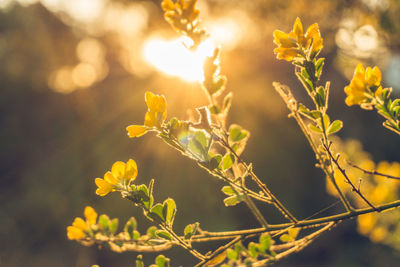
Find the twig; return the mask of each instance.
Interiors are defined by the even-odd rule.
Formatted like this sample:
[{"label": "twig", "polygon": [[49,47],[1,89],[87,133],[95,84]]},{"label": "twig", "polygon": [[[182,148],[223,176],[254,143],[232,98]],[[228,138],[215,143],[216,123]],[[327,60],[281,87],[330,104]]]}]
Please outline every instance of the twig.
[{"label": "twig", "polygon": [[225,252],[228,249],[238,242],[246,238],[243,236],[239,236],[237,237],[225,245],[220,247],[214,251],[211,255],[207,256],[207,258],[197,264],[195,267],[203,266],[206,264],[216,256],[220,254]]},{"label": "twig", "polygon": [[371,171],[369,171],[360,167],[353,163],[349,161],[346,161],[348,165],[349,165],[367,174],[374,175],[376,175],[384,177],[391,179],[393,179],[400,180],[400,177],[390,175],[382,173],[379,172],[375,170]]},{"label": "twig", "polygon": [[[270,197],[272,202],[279,211],[292,222],[297,222],[297,220],[286,208],[272,193],[267,187],[257,176],[251,169],[249,173],[249,174],[256,183],[265,194]],[[231,147],[225,140],[221,138],[220,140],[219,140],[223,147],[227,148],[235,157],[240,163],[244,165],[247,170],[249,170],[250,169],[248,165],[241,158]]]},{"label": "twig", "polygon": [[317,231],[297,241],[299,244],[277,255],[273,258],[270,258],[259,261],[252,264],[253,267],[258,267],[264,266],[269,263],[275,262],[295,252],[297,252],[301,250],[311,243],[313,241],[320,235],[324,232],[330,229],[335,226],[338,222],[331,222],[329,224]]},{"label": "twig", "polygon": [[335,164],[338,169],[343,175],[345,177],[346,181],[351,187],[353,192],[355,192],[371,207],[376,211],[378,211],[373,204],[369,202],[366,198],[361,192],[351,181],[347,175],[345,170],[342,168],[338,162],[338,158],[335,158],[332,154],[330,150],[330,145],[327,146],[324,142],[323,145],[328,154],[331,159]]}]

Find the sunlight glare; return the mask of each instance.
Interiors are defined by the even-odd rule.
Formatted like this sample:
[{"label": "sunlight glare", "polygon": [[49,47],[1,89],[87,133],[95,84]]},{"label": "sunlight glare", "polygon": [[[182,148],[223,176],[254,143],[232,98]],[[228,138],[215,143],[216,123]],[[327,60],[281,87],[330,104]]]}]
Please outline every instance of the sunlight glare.
[{"label": "sunlight glare", "polygon": [[190,82],[203,80],[203,64],[207,56],[212,56],[215,46],[209,38],[201,44],[196,51],[191,51],[185,47],[184,42],[187,42],[188,38],[181,38],[174,40],[166,40],[159,38],[150,38],[144,43],[143,50],[145,60],[159,70],[171,76],[177,76],[185,80]]}]

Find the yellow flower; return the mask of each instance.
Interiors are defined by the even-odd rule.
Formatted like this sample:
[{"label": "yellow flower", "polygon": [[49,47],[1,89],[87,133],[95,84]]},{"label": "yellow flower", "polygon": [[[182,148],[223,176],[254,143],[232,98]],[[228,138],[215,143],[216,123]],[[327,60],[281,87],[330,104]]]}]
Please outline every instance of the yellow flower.
[{"label": "yellow flower", "polygon": [[72,226],[68,226],[67,229],[67,235],[68,239],[73,240],[81,239],[85,237],[85,233],[80,229]]},{"label": "yellow flower", "polygon": [[366,81],[369,86],[379,86],[381,81],[381,73],[378,67],[376,66],[372,69],[369,67],[368,66],[366,70],[365,77]]},{"label": "yellow flower", "polygon": [[73,222],[72,225],[67,227],[67,235],[68,239],[73,240],[81,239],[85,237],[86,236],[85,232],[87,232],[90,230],[90,226],[96,224],[97,217],[98,215],[95,210],[91,207],[90,206],[86,206],[84,212],[84,214],[86,221],[79,217],[76,217]]},{"label": "yellow flower", "polygon": [[147,133],[147,127],[140,125],[131,125],[126,128],[126,129],[128,133],[128,136],[132,138],[135,137],[139,137]]},{"label": "yellow flower", "polygon": [[166,115],[166,107],[167,105],[165,97],[162,95],[156,95],[151,92],[147,91],[145,94],[145,100],[149,110],[151,112],[165,113],[165,117]]},{"label": "yellow flower", "polygon": [[278,46],[274,51],[278,59],[283,59],[288,61],[292,61],[297,57],[301,57],[302,51],[314,58],[323,47],[323,40],[320,35],[318,24],[314,24],[309,27],[304,35],[303,27],[300,19],[296,18],[293,29],[290,33],[285,33],[276,29],[273,34],[274,38],[274,43]]},{"label": "yellow flower", "polygon": [[148,110],[145,115],[144,125],[131,125],[126,128],[129,137],[133,138],[134,137],[139,137],[147,133],[148,129],[154,127],[159,128],[166,118],[167,116],[167,110],[166,112],[167,103],[165,97],[162,95],[156,95],[151,92],[147,91],[145,94],[145,100],[148,107]]},{"label": "yellow flower", "polygon": [[374,68],[367,67],[366,70],[362,64],[358,64],[356,68],[352,79],[349,85],[344,88],[344,90],[347,95],[345,102],[349,106],[356,104],[360,104],[364,102],[364,101],[368,99],[368,95],[371,91],[370,92],[371,87],[375,87],[375,91],[374,93],[376,96],[382,94],[382,87],[380,86],[381,78],[381,73],[378,67],[375,66]]},{"label": "yellow flower", "polygon": [[136,179],[138,171],[137,170],[137,165],[135,161],[131,159],[126,163],[119,161],[115,162],[112,167],[111,170],[104,174],[104,179],[98,178],[94,179],[97,186],[96,194],[100,196],[104,196],[111,192],[116,190],[120,184],[128,184],[132,181]]}]

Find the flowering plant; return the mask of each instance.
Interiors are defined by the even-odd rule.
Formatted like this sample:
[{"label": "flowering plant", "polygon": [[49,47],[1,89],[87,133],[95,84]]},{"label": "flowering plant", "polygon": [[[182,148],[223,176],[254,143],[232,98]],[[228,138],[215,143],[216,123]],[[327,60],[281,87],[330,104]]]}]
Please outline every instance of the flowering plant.
[{"label": "flowering plant", "polygon": [[[287,106],[290,117],[296,121],[315,155],[316,167],[320,168],[328,181],[328,192],[338,197],[345,212],[314,218],[319,212],[306,218],[297,218],[255,173],[252,165],[241,157],[251,133],[238,125],[228,123],[227,116],[231,107],[232,92],[225,93],[227,77],[221,73],[219,60],[220,48],[215,49],[213,55],[206,60],[204,66],[204,78],[201,83],[209,102],[207,106],[197,108],[199,120],[190,121],[167,117],[167,101],[165,96],[146,91],[145,100],[148,108],[143,125],[131,125],[126,128],[128,136],[132,138],[140,137],[148,132],[153,132],[167,144],[192,160],[213,177],[222,181],[225,185],[220,189],[225,196],[224,206],[233,206],[244,202],[259,223],[261,227],[233,231],[213,232],[203,229],[198,221],[188,224],[180,234],[173,227],[178,204],[170,197],[159,203],[153,197],[154,179],[148,184],[133,184],[138,174],[136,162],[131,159],[125,163],[117,160],[103,178],[96,178],[96,194],[102,197],[116,191],[142,211],[145,217],[154,224],[145,234],[138,233],[136,219],[132,217],[126,223],[122,231],[118,233],[118,219],[110,220],[107,215],[98,216],[91,207],[85,207],[85,221],[78,216],[67,229],[68,238],[86,245],[95,244],[108,247],[115,251],[158,252],[178,245],[198,259],[197,266],[251,266],[263,266],[277,261],[304,248],[324,232],[328,231],[346,219],[358,218],[360,233],[369,235],[372,240],[383,241],[395,224],[396,216],[390,222],[390,216],[384,215],[386,224],[379,223],[378,213],[400,206],[399,187],[393,180],[400,179],[400,168],[395,164],[375,169],[375,164],[362,159],[352,160],[352,154],[346,153],[344,144],[334,136],[343,126],[343,121],[331,119],[328,113],[328,103],[331,84],[319,85],[325,59],[319,56],[324,44],[317,24],[313,24],[304,32],[301,20],[297,17],[291,32],[273,31],[274,43],[278,46],[274,51],[278,59],[289,61],[295,66],[295,74],[314,104],[307,106],[299,102],[288,87],[276,82],[272,84]],[[391,88],[383,89],[381,85],[381,73],[378,67],[364,69],[363,65],[357,65],[351,84],[345,87],[347,105],[359,105],[363,108],[376,108],[385,119],[384,126],[400,135],[399,121],[400,99],[390,99]],[[163,0],[162,5],[166,21],[178,32],[191,38],[194,43],[187,49],[195,49],[208,35],[199,25],[199,12],[195,5],[197,0]],[[287,220],[279,224],[272,224],[259,209],[259,205],[271,205]],[[213,251],[203,251],[195,247],[196,243],[213,241],[225,242]],[[156,258],[155,266],[168,266],[170,260],[161,255]],[[353,180],[361,172],[367,176],[366,182],[361,185]],[[142,256],[138,256],[136,266],[143,266]],[[376,225],[380,230],[373,230]]]}]

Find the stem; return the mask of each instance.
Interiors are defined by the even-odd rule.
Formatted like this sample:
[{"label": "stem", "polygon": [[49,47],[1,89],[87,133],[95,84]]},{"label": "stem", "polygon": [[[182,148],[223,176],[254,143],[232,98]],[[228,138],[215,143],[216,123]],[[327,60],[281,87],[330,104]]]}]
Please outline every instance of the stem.
[{"label": "stem", "polygon": [[297,222],[297,220],[286,208],[272,193],[267,187],[256,175],[249,167],[240,157],[229,145],[224,139],[221,139],[220,141],[222,145],[230,151],[241,164],[243,164],[246,169],[251,171],[249,173],[252,178],[264,193],[271,198],[272,202],[279,211],[292,222]]},{"label": "stem", "polygon": [[363,214],[374,212],[381,212],[386,211],[390,209],[400,207],[400,200],[395,201],[377,206],[374,209],[370,207],[361,209],[355,209],[353,213],[346,212],[329,216],[327,216],[315,219],[303,220],[296,223],[270,224],[268,229],[262,228],[249,229],[245,230],[222,232],[204,232],[200,235],[193,236],[193,241],[198,238],[213,237],[226,237],[233,238],[239,235],[245,235],[243,236],[265,233],[265,232],[272,233],[292,227],[298,227],[302,228],[317,227],[321,225],[333,222],[338,222],[344,220],[353,218]]},{"label": "stem", "polygon": [[[340,198],[342,201],[345,207],[348,212],[352,212],[354,210],[353,209],[349,202],[337,184],[334,176],[333,167],[331,171],[328,169],[329,167],[325,169],[327,169],[327,174],[328,173],[329,173],[329,177],[335,188],[339,194]],[[321,123],[323,135],[322,145],[326,148],[327,148],[326,143],[329,143],[325,127],[324,118],[325,112],[322,110],[320,110],[321,114],[320,112]],[[332,159],[334,162],[334,160],[328,148],[327,152],[330,157],[330,164],[328,165],[332,166]],[[347,177],[348,182],[354,187],[354,186],[348,178]],[[320,163],[323,164],[323,162]]]},{"label": "stem", "polygon": [[348,212],[350,212],[353,210],[345,197],[336,183],[333,175],[327,167],[323,161],[318,151],[317,147],[312,138],[312,137],[298,111],[297,110],[297,102],[291,93],[288,87],[274,81],[273,85],[275,89],[283,99],[291,113],[288,117],[293,117],[296,121],[311,147],[321,168],[333,184],[339,195],[340,199]]},{"label": "stem", "polygon": [[368,205],[374,209],[376,209],[373,204],[371,204],[361,192],[360,189],[356,188],[347,175],[345,170],[343,169],[342,169],[337,160],[337,158],[333,157],[332,153],[330,151],[330,145],[326,146],[328,145],[324,144],[324,147],[328,154],[330,158],[335,164],[336,166],[343,175],[345,178],[347,183],[352,187],[352,191],[356,192]]},{"label": "stem", "polygon": [[336,223],[331,222],[327,225],[319,230],[297,241],[294,241],[298,244],[293,247],[279,254],[272,258],[268,258],[254,263],[251,265],[255,267],[261,266],[259,267],[264,266],[268,263],[275,262],[293,253],[294,252],[298,252],[307,246],[324,232],[331,229],[331,228],[335,226]]},{"label": "stem", "polygon": [[225,245],[220,247],[217,249],[209,256],[204,260],[198,263],[195,267],[204,266],[216,256],[224,252],[229,248],[236,244],[238,242],[245,238],[243,236],[239,236],[237,237]]},{"label": "stem", "polygon": [[360,167],[349,161],[347,161],[347,164],[359,170],[360,170],[366,174],[375,175],[385,177],[391,179],[393,179],[400,180],[400,177],[390,175],[381,173],[375,170],[371,171],[366,170]]}]

